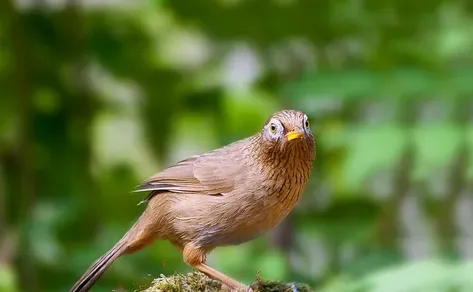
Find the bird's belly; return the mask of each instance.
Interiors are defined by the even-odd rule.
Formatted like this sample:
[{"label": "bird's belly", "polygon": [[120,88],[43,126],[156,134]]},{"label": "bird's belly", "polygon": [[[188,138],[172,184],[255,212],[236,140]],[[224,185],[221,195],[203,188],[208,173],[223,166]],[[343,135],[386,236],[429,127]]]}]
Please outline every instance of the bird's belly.
[{"label": "bird's belly", "polygon": [[257,199],[253,197],[240,198],[226,197],[228,198],[216,197],[199,197],[195,195],[191,195],[184,200],[179,200],[174,207],[174,213],[180,214],[173,221],[174,230],[179,234],[179,241],[185,242],[192,242],[197,245],[211,248],[219,246],[232,245],[240,244],[251,240],[261,235],[281,222],[293,208],[295,202],[288,202],[292,200],[285,200],[281,203],[277,195],[272,198],[261,198]]},{"label": "bird's belly", "polygon": [[264,232],[256,232],[254,231],[250,232],[238,233],[228,232],[229,230],[222,232],[208,232],[208,230],[204,230],[199,237],[199,243],[203,246],[209,246],[214,247],[221,246],[238,245],[247,242],[260,236]]},{"label": "bird's belly", "polygon": [[249,209],[236,211],[224,217],[230,219],[222,219],[217,222],[203,227],[199,233],[199,240],[202,245],[214,246],[237,245],[255,239],[274,227],[284,219],[289,212],[285,210],[274,210],[271,208],[264,210],[260,209],[248,208]]}]

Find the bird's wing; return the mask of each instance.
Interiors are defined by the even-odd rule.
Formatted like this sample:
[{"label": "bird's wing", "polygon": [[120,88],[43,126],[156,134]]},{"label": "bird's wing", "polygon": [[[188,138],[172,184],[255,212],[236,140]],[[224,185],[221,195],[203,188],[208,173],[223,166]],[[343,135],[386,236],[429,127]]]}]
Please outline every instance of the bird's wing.
[{"label": "bird's wing", "polygon": [[[234,144],[235,147],[226,147],[202,154],[190,157],[184,160],[180,161],[149,178],[135,188],[134,192],[151,191],[155,193],[162,191],[166,191],[178,193],[192,193],[208,195],[221,195],[229,192],[233,190],[237,179],[244,171],[243,155],[235,155],[235,152],[240,152],[240,145]],[[148,197],[145,201],[149,200]]]}]

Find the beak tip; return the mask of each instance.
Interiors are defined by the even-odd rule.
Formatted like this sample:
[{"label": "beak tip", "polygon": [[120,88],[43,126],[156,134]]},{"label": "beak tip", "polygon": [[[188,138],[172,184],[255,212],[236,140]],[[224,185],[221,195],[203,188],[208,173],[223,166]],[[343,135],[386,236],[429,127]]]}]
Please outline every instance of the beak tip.
[{"label": "beak tip", "polygon": [[302,137],[304,134],[304,133],[297,131],[293,131],[289,132],[285,135],[288,141],[289,141],[302,138]]}]

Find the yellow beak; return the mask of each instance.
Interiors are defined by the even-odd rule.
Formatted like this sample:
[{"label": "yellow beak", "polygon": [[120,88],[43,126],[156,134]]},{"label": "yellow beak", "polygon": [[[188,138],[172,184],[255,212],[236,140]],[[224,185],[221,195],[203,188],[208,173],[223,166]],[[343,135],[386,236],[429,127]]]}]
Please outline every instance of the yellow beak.
[{"label": "yellow beak", "polygon": [[304,133],[297,131],[291,131],[289,132],[285,135],[288,141],[289,141],[300,138],[304,135]]}]

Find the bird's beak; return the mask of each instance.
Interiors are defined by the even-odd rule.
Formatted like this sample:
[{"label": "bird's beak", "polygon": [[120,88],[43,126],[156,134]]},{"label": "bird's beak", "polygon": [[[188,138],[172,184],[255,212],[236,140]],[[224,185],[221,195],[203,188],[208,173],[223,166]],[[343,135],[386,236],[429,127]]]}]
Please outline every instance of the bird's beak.
[{"label": "bird's beak", "polygon": [[289,141],[300,138],[304,135],[304,133],[300,131],[291,131],[289,132],[285,135],[288,141]]}]

